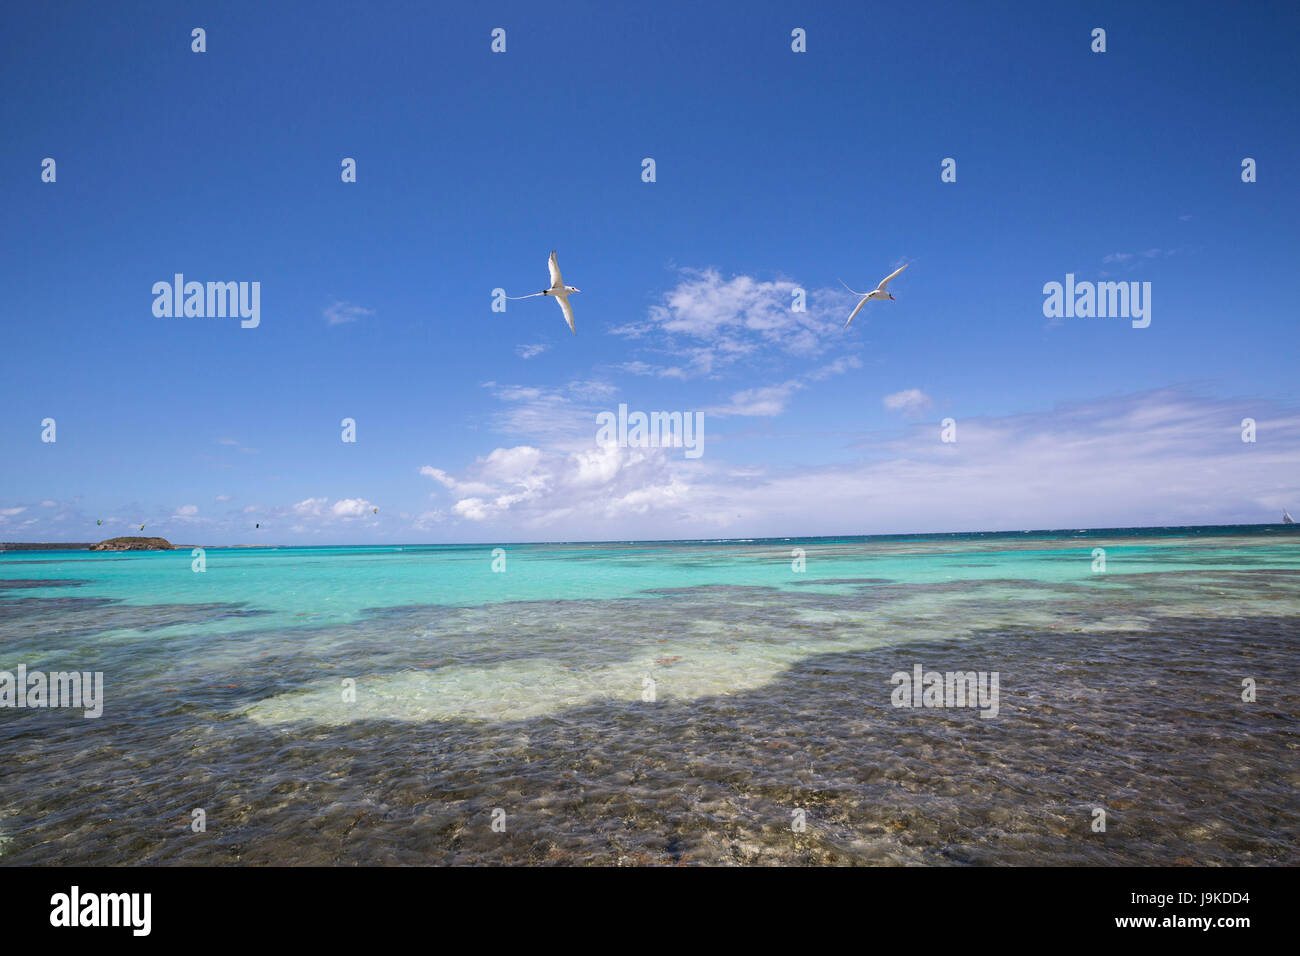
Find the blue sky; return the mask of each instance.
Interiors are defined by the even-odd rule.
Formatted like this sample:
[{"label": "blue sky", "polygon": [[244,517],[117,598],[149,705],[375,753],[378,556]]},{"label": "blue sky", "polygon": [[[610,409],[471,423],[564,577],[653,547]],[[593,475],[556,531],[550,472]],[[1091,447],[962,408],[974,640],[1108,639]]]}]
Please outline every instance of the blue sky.
[{"label": "blue sky", "polygon": [[[882,13],[860,4],[606,4],[320,4],[9,5],[1,16],[0,187],[4,413],[0,418],[0,540],[89,540],[139,528],[190,543],[393,542],[745,536],[1275,521],[1282,506],[1300,507],[1295,301],[1298,206],[1294,4],[1087,5],[912,5]],[[594,415],[619,407],[704,413],[705,454],[689,461],[679,449],[598,447]],[[152,286],[180,271],[191,281],[260,281],[261,325],[244,330],[236,319],[154,317]],[[1080,280],[1151,282],[1151,326],[1138,330],[1124,318],[1044,318],[1042,286],[1070,273]],[[573,286],[578,336],[569,335],[556,304],[537,297],[491,311],[493,288],[516,296],[542,289],[551,248]],[[837,282],[868,288],[903,262],[892,302],[870,302],[847,331],[840,327],[856,301]],[[342,158],[357,159],[357,183],[340,182]],[[957,443],[939,442],[942,418],[957,421]],[[1258,182],[1241,182],[1242,158],[1258,161]],[[792,288],[806,289],[808,312],[790,311]],[[1240,441],[1242,418],[1258,421],[1257,442]],[[943,158],[957,160],[957,182],[939,181]],[[1107,52],[1090,51],[1092,28],[1106,29]],[[340,441],[342,418],[357,421],[357,442]],[[192,28],[205,28],[207,52],[191,52]],[[793,28],[807,30],[807,53],[791,51]],[[41,182],[43,158],[56,159],[57,182]],[[42,419],[56,419],[57,441],[41,442]],[[506,53],[490,52],[495,27],[506,29]],[[655,159],[657,182],[641,181],[644,157]]]}]

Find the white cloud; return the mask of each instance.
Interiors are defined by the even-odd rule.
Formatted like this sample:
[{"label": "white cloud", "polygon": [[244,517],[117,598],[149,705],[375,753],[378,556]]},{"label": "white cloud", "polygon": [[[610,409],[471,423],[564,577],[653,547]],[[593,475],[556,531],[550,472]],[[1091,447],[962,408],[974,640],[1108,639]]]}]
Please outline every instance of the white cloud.
[{"label": "white cloud", "polygon": [[496,430],[512,436],[527,435],[534,439],[552,442],[583,440],[594,433],[595,414],[606,407],[618,389],[610,383],[598,380],[575,380],[556,387],[521,386],[487,382],[483,384],[506,406],[491,418],[491,423]]},{"label": "white cloud", "polygon": [[909,413],[918,413],[932,406],[932,399],[920,389],[912,388],[886,395],[883,399],[883,404],[887,409]]},{"label": "white cloud", "polygon": [[375,315],[375,311],[344,301],[336,301],[324,309],[322,315],[328,325],[332,326],[354,322],[364,317]]},{"label": "white cloud", "polygon": [[[292,512],[300,518],[315,519],[319,522],[328,522],[334,519],[350,519],[372,514],[374,506],[371,502],[363,498],[348,498],[338,499],[331,505],[327,497],[314,497],[305,499],[292,506]],[[271,515],[279,514],[281,509],[271,509]],[[312,527],[308,523],[300,522],[300,527]]]},{"label": "white cloud", "polygon": [[512,481],[532,472],[543,454],[539,449],[528,446],[519,446],[512,448],[497,448],[485,458],[479,458],[480,470],[484,477],[490,480],[505,481]]},{"label": "white cloud", "polygon": [[795,392],[807,388],[809,383],[819,381],[862,366],[861,360],[854,356],[844,356],[816,369],[801,378],[792,379],[782,383],[734,392],[726,404],[706,408],[705,413],[719,417],[740,416],[770,417],[782,414],[786,409]]},{"label": "white cloud", "polygon": [[443,485],[455,494],[466,495],[484,494],[492,491],[492,486],[481,482],[465,482],[459,481],[445,471],[429,466],[422,466],[420,470],[420,474],[433,479]]},{"label": "white cloud", "polygon": [[445,524],[449,519],[446,513],[437,509],[424,512],[416,517],[412,520],[412,527],[417,530],[426,531]]},{"label": "white cloud", "polygon": [[426,465],[419,468],[419,473],[424,476],[429,477],[451,488],[456,484],[455,479],[448,475],[445,471]]},{"label": "white cloud", "polygon": [[545,344],[522,344],[515,347],[516,354],[523,359],[530,359],[537,356],[548,350],[549,346]]},{"label": "white cloud", "polygon": [[819,381],[852,369],[862,368],[862,361],[855,356],[843,356],[826,365],[821,367],[808,374],[806,378],[811,381]]},{"label": "white cloud", "polygon": [[663,366],[653,365],[639,360],[624,362],[614,366],[615,370],[639,376],[652,376],[662,378],[686,379],[688,372],[679,366]]},{"label": "white cloud", "polygon": [[371,514],[374,507],[371,502],[361,498],[349,498],[336,501],[330,510],[334,517],[353,518]]},{"label": "white cloud", "polygon": [[1142,260],[1148,260],[1175,255],[1176,250],[1166,250],[1158,248],[1151,248],[1147,250],[1129,253],[1125,252],[1118,252],[1105,255],[1102,259],[1102,264],[1118,264],[1132,266],[1136,265]]},{"label": "white cloud", "polygon": [[[938,421],[905,422],[889,433],[863,432],[857,445],[832,449],[820,464],[775,467],[746,458],[724,461],[725,443],[710,444],[703,459],[686,460],[682,449],[596,447],[593,402],[609,400],[612,385],[579,381],[548,388],[494,385],[510,410],[557,414],[560,418],[459,466],[444,460],[405,474],[413,489],[438,495],[428,511],[372,523],[373,505],[364,497],[308,497],[295,504],[251,505],[224,521],[200,518],[196,504],[175,509],[177,520],[192,520],[216,541],[223,533],[244,541],[254,512],[265,527],[331,540],[358,539],[363,528],[423,531],[441,540],[695,538],[1223,523],[1275,522],[1285,505],[1295,512],[1300,496],[1294,449],[1300,446],[1300,408],[1259,399],[1209,399],[1185,389],[1167,389],[1044,408],[1010,416],[958,416],[956,444],[941,443]],[[736,393],[721,407],[731,414],[779,414],[824,370],[848,371],[856,362],[836,360],[798,378]],[[58,524],[49,513],[11,501],[0,512],[6,538],[46,540],[65,536],[73,524]],[[918,388],[885,396],[902,412],[931,400]],[[1257,420],[1260,442],[1242,443],[1239,424],[1245,416]],[[70,522],[101,517],[72,511]]]},{"label": "white cloud", "polygon": [[[1275,521],[1282,506],[1300,500],[1293,450],[1300,441],[1300,412],[1259,401],[1210,400],[1170,389],[1008,416],[958,419],[958,442],[943,444],[937,423],[917,423],[899,437],[863,441],[856,462],[784,468],[750,465],[740,468],[710,458],[686,462],[678,449],[556,448],[529,446],[499,448],[451,480],[480,482],[492,489],[458,499],[447,516],[483,527],[477,532],[585,539],[795,535],[1028,529]],[[1269,443],[1242,444],[1239,423],[1248,414],[1270,435]]]},{"label": "white cloud", "polygon": [[647,320],[629,323],[611,330],[613,334],[636,340],[651,339],[656,349],[680,360],[664,367],[636,360],[624,364],[623,369],[634,374],[681,378],[708,375],[746,356],[769,353],[774,347],[778,355],[813,356],[825,349],[838,325],[834,318],[841,304],[841,294],[825,290],[806,290],[804,312],[793,312],[794,294],[799,284],[788,279],[760,280],[747,274],[725,278],[716,270],[683,269],[681,281],[648,310]]},{"label": "white cloud", "polygon": [[793,380],[780,384],[744,390],[734,393],[726,405],[712,407],[705,410],[706,414],[720,417],[735,416],[761,416],[768,417],[778,415],[784,411],[794,392],[804,387],[800,382]]},{"label": "white cloud", "polygon": [[789,326],[795,283],[790,281],[760,281],[744,274],[725,280],[714,270],[697,271],[686,270],[687,278],[665,295],[661,303],[650,307],[650,321],[664,331],[706,339],[717,339],[723,334],[741,329],[763,332],[777,332]]},{"label": "white cloud", "polygon": [[583,521],[645,515],[672,502],[684,503],[690,486],[675,472],[682,462],[670,460],[673,452],[680,460],[681,450],[658,448],[620,448],[612,444],[581,451],[544,451],[528,446],[496,449],[468,469],[478,481],[491,486],[491,491],[456,501],[450,515],[477,523],[505,517],[527,526],[553,525],[567,518]]}]

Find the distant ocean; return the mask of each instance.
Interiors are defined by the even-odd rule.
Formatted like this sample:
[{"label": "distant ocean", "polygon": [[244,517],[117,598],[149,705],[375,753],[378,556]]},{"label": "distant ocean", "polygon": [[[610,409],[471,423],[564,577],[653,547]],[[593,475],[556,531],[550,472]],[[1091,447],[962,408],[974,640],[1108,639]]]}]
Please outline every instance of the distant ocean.
[{"label": "distant ocean", "polygon": [[[648,864],[1297,864],[1299,860],[1300,527],[1244,526],[833,538],[509,545],[206,548],[199,573],[191,552],[0,552],[0,671],[103,673],[102,717],[87,719],[78,708],[0,707],[0,864],[435,864],[439,863]],[[899,690],[898,674],[996,674],[996,708],[931,703]]]}]

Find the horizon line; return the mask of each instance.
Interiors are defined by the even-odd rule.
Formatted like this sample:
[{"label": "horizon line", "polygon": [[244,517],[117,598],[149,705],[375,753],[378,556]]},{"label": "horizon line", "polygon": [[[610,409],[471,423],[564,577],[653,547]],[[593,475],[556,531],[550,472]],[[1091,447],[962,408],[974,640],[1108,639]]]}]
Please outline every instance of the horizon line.
[{"label": "horizon line", "polygon": [[[1054,528],[1011,530],[928,532],[911,532],[880,534],[850,533],[818,535],[787,535],[740,537],[559,540],[545,540],[446,542],[340,543],[290,544],[279,543],[261,544],[246,543],[230,544],[172,544],[173,551],[189,548],[220,549],[367,547],[387,548],[408,547],[468,547],[534,545],[554,545],[748,543],[779,541],[815,541],[845,539],[869,539],[873,540],[931,538],[949,538],[965,536],[1072,535],[1090,536],[1106,532],[1157,531],[1165,532],[1234,529],[1291,529],[1300,532],[1300,526],[1278,523],[1147,526],[1112,526],[1080,529]],[[100,541],[32,542],[0,542],[0,552],[9,548],[57,550],[61,544],[70,549],[102,543]],[[128,535],[100,540],[106,541],[130,537],[145,537]]]}]

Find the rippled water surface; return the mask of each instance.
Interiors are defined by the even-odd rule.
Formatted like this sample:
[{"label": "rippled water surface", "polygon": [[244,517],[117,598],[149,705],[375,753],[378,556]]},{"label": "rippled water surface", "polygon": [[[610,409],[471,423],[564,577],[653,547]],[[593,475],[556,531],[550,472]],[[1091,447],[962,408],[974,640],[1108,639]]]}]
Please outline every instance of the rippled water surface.
[{"label": "rippled water surface", "polygon": [[[106,702],[98,720],[71,709],[0,709],[0,863],[431,863],[1296,864],[1300,678],[1300,535],[1282,529],[1228,532],[1135,532],[653,544],[504,546],[504,572],[493,571],[492,547],[208,549],[202,574],[190,553],[11,552],[0,554],[0,671],[103,671]],[[892,674],[922,670],[998,673],[997,715],[969,707],[894,707]],[[190,826],[197,808],[207,814],[205,833]]]}]

